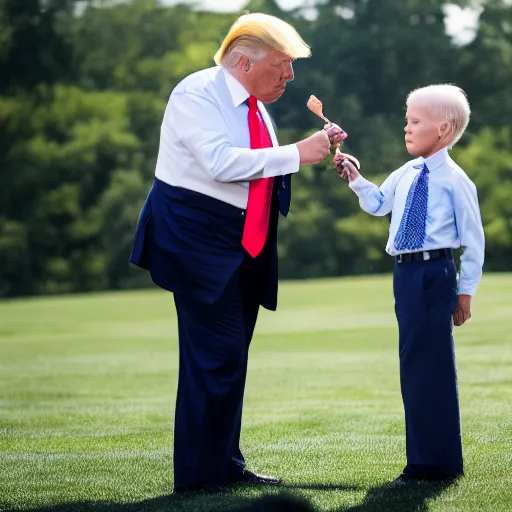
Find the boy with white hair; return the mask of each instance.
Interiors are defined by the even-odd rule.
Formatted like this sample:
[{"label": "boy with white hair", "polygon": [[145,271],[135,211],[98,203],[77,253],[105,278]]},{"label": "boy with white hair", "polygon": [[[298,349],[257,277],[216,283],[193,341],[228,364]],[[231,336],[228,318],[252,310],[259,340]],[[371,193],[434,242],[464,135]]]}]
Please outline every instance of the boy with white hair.
[{"label": "boy with white hair", "polygon": [[[394,172],[378,187],[362,177],[354,166],[340,155],[335,156],[339,176],[349,179],[349,186],[358,195],[361,208],[372,215],[383,216],[391,212],[392,217],[386,251],[395,258],[394,281],[395,310],[399,327],[400,382],[405,414],[407,464],[402,474],[394,481],[398,484],[425,479],[434,480],[452,479],[463,475],[463,464],[460,419],[452,324],[459,326],[471,317],[471,297],[475,294],[482,272],[485,242],[475,185],[447,153],[463,134],[469,122],[470,108],[464,92],[456,86],[443,84],[420,88],[410,93],[407,99],[405,142],[408,153],[415,158]],[[461,260],[460,276],[458,282],[452,250],[465,247]]]}]

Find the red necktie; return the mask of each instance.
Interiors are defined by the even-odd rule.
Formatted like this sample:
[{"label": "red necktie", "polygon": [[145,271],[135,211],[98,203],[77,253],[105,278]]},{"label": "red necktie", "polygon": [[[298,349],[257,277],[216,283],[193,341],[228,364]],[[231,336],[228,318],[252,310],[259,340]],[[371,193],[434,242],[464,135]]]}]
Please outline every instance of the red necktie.
[{"label": "red necktie", "polygon": [[[273,178],[263,178],[254,180],[250,182],[245,224],[242,240],[242,245],[252,257],[256,257],[264,247],[267,235],[269,223],[271,198],[272,194]],[[254,96],[250,96],[247,101],[249,106],[248,119],[250,138],[250,149],[256,149],[265,148],[273,146],[271,139],[266,126],[258,110],[257,100]]]}]

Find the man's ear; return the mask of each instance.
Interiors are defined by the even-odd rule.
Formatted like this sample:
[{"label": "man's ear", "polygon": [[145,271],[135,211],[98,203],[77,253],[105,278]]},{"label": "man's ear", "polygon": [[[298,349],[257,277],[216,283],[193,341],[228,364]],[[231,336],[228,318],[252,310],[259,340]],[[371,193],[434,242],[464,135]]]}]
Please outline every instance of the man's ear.
[{"label": "man's ear", "polygon": [[244,55],[243,55],[240,60],[240,69],[245,72],[249,72],[251,68],[252,64],[252,62],[250,58]]}]

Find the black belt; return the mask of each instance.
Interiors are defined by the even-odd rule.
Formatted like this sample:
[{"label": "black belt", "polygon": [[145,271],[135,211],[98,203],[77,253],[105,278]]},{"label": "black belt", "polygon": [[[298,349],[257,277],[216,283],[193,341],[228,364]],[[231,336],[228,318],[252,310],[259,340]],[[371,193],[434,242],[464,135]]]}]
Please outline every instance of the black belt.
[{"label": "black belt", "polygon": [[406,263],[419,262],[442,259],[453,260],[453,249],[444,249],[425,251],[410,253],[406,253],[395,256],[396,263]]}]

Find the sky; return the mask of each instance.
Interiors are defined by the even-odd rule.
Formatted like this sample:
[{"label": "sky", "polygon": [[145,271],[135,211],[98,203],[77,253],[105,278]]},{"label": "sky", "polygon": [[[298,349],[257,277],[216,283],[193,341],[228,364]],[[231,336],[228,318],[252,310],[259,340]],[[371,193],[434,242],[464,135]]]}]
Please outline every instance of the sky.
[{"label": "sky", "polygon": [[[248,2],[248,0],[195,0],[195,2],[201,4],[202,7],[209,10],[214,10],[224,12],[236,11],[242,9]],[[311,2],[307,0],[277,0],[278,5],[283,9],[287,10],[301,6],[311,4]],[[163,3],[178,3],[178,0],[163,0]],[[195,3],[191,0],[187,2],[179,2],[182,3]]]},{"label": "sky", "polygon": [[[455,42],[461,44],[465,44],[471,41],[474,36],[478,21],[479,11],[468,8],[462,9],[454,4],[450,4],[445,8],[447,33],[454,38]],[[161,0],[164,4],[187,3],[193,3],[199,5],[202,9],[223,12],[232,12],[241,10],[248,2],[248,0]],[[307,7],[315,4],[314,0],[277,0],[277,2],[282,9],[286,10],[298,7]]]}]

